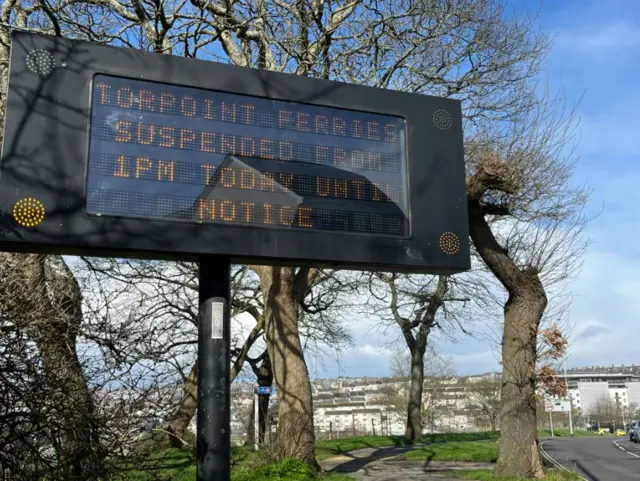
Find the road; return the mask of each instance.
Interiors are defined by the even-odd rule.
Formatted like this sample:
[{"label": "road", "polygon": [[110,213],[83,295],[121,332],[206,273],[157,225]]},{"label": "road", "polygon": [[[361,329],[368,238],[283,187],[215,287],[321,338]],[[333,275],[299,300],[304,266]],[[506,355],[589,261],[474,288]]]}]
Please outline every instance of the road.
[{"label": "road", "polygon": [[545,441],[543,447],[548,454],[558,462],[571,470],[575,470],[586,479],[590,481],[640,481],[640,444],[629,443],[628,438],[598,437],[558,438]]}]

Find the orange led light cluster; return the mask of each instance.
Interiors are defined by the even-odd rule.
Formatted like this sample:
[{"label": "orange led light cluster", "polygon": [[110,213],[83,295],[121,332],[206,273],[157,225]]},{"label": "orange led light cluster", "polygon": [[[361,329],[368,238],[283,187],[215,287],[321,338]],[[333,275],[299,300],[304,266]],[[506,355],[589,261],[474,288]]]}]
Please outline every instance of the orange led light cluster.
[{"label": "orange led light cluster", "polygon": [[439,244],[441,249],[444,253],[449,255],[453,255],[457,253],[460,247],[460,241],[457,235],[451,232],[445,232],[440,236],[440,240]]},{"label": "orange led light cluster", "polygon": [[26,227],[33,227],[38,225],[44,220],[45,214],[45,209],[43,204],[35,198],[25,198],[17,201],[13,208],[13,214],[14,218],[19,225]]}]

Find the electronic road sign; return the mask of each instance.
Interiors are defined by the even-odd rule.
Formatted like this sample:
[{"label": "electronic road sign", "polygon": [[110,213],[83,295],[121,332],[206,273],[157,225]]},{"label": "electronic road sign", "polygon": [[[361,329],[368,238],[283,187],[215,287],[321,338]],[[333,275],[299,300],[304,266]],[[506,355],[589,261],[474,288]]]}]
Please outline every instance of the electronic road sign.
[{"label": "electronic road sign", "polygon": [[169,259],[196,259],[203,255],[223,255],[235,262],[286,265],[306,265],[416,272],[456,273],[470,268],[460,102],[452,100],[202,61],[14,31],[0,177],[0,250]]}]

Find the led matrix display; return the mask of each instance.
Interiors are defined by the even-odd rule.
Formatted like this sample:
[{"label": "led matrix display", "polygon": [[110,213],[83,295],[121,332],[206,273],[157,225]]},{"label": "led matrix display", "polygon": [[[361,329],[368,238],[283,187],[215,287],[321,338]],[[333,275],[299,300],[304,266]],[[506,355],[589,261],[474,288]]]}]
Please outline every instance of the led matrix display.
[{"label": "led matrix display", "polygon": [[271,228],[318,230],[405,237],[409,236],[405,121],[398,117],[346,110],[96,74],[93,84],[91,126],[87,188],[87,212],[93,215],[151,218],[201,223],[219,223]]}]

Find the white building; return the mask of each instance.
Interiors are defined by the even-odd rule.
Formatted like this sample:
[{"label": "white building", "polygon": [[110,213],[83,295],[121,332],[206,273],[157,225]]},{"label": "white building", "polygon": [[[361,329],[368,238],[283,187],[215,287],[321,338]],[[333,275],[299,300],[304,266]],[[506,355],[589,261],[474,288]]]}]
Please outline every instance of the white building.
[{"label": "white building", "polygon": [[338,435],[342,433],[400,435],[404,433],[404,424],[398,415],[389,411],[379,400],[380,393],[379,389],[383,385],[391,386],[395,384],[379,380],[371,380],[365,379],[359,380],[339,379],[329,385],[321,386],[315,383],[313,387],[314,417],[315,428],[321,433],[334,433]]},{"label": "white building", "polygon": [[[405,430],[404,416],[386,406],[380,400],[381,388],[394,389],[400,392],[405,389],[405,383],[390,379],[337,379],[313,384],[314,423],[317,430],[324,433],[342,433],[403,435]],[[473,382],[488,378],[494,378],[496,373],[486,375],[467,377],[452,377],[434,379],[431,386],[427,378],[423,399],[425,432],[436,431],[463,431],[476,429],[474,412],[469,410],[469,396],[466,391]],[[434,411],[435,415],[430,417],[429,413]]]},{"label": "white building", "polygon": [[618,407],[628,409],[633,406],[640,407],[640,366],[620,367],[595,367],[583,369],[575,369],[568,372],[567,377],[569,391],[574,408],[579,408],[587,417],[597,403],[608,397]]},{"label": "white building", "polygon": [[[314,422],[316,430],[328,436],[330,432],[338,436],[360,434],[403,435],[405,428],[403,413],[396,413],[381,401],[381,390],[395,389],[400,393],[405,387],[405,383],[389,378],[337,378],[311,381],[314,407]],[[469,392],[475,382],[485,379],[497,379],[500,373],[490,373],[485,375],[426,379],[424,394],[425,432],[439,432],[485,430],[489,428],[488,421],[470,403],[472,397]],[[640,366],[594,367],[568,370],[567,377],[573,407],[580,409],[585,418],[597,403],[607,396],[614,404],[627,409],[632,408],[634,404],[640,407]],[[250,406],[253,401],[253,384],[247,383],[246,389],[235,395],[238,408]],[[233,432],[239,435],[244,431],[241,419],[232,413]],[[277,396],[272,396],[271,401],[273,410],[277,402]],[[437,413],[430,419],[427,414],[430,410]]]}]

